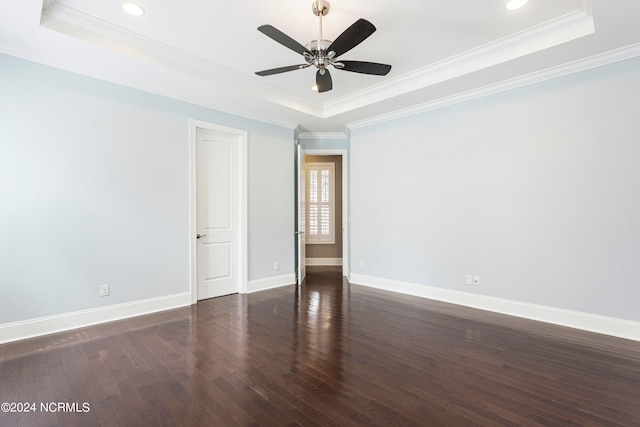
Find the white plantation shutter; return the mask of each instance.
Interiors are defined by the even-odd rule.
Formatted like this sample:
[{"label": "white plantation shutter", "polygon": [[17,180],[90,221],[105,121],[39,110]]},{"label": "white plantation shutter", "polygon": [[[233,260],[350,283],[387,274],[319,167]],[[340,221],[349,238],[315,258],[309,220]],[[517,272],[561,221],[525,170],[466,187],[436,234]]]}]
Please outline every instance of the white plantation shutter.
[{"label": "white plantation shutter", "polygon": [[307,201],[307,243],[314,244],[335,244],[335,238],[335,163],[306,163]]}]

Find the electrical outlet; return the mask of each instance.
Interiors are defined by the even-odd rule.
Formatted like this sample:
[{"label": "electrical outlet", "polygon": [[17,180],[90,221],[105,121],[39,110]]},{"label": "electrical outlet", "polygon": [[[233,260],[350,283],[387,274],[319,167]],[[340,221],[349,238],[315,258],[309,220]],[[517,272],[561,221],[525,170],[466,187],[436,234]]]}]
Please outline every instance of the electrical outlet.
[{"label": "electrical outlet", "polygon": [[473,285],[480,285],[480,276],[476,275],[474,275],[473,278]]},{"label": "electrical outlet", "polygon": [[273,264],[273,269],[275,270],[279,270],[280,266],[279,268],[279,263],[278,261],[274,261]]},{"label": "electrical outlet", "polygon": [[465,280],[466,285],[472,285],[473,283],[473,276],[471,275],[466,275]]},{"label": "electrical outlet", "polygon": [[104,297],[105,296],[109,296],[110,294],[110,285],[108,284],[104,284],[100,286],[100,296]]},{"label": "electrical outlet", "polygon": [[364,260],[361,260],[359,264],[360,268],[364,268],[365,267],[365,263]]}]

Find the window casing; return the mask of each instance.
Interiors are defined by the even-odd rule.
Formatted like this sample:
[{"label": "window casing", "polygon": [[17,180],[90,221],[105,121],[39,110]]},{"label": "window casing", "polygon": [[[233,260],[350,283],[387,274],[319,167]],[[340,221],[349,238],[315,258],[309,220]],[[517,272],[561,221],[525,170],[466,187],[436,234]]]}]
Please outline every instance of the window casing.
[{"label": "window casing", "polygon": [[335,244],[335,163],[329,162],[317,163],[306,163],[306,198],[307,202],[306,211],[306,243],[311,244]]}]

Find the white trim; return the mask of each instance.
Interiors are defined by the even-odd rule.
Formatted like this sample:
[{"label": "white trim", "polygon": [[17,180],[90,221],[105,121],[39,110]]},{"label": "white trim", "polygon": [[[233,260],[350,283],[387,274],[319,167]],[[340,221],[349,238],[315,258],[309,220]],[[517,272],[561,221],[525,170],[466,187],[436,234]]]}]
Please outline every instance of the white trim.
[{"label": "white trim", "polygon": [[[363,106],[442,82],[519,57],[592,34],[595,28],[591,0],[581,0],[574,11],[510,35],[411,72],[386,79],[379,84],[323,103],[293,94],[278,92],[266,81],[236,72],[189,53],[141,36],[135,33],[102,21],[53,0],[44,0],[41,15],[41,25],[76,38],[94,43],[136,58],[135,52],[142,52],[146,62],[152,62],[200,80],[206,80],[215,91],[204,94],[182,84],[159,84],[152,79],[142,80],[107,72],[104,67],[94,67],[89,63],[43,51],[37,52],[7,44],[3,48],[5,53],[82,74],[243,117],[292,129],[299,127],[299,121],[282,118],[280,112],[251,113],[239,104],[230,105],[226,100],[240,97],[244,100],[257,99],[319,118],[335,117],[341,112],[354,111]],[[545,70],[467,92],[457,94],[412,107],[348,123],[345,135],[349,137],[349,130],[435,109],[509,89],[509,83],[519,82],[515,87],[535,83],[539,73],[544,81]],[[625,54],[615,57],[622,51],[635,45],[631,45],[551,68],[557,71],[580,62],[584,68],[579,67],[569,72],[575,72],[626,59]],[[303,138],[342,138],[340,133],[313,136],[300,132]],[[226,93],[232,87],[235,94]],[[597,58],[604,58],[606,62],[599,62]],[[631,57],[639,54],[631,52]],[[589,63],[595,57],[595,62]]]},{"label": "white trim", "polygon": [[323,108],[323,118],[327,118],[404,94],[431,86],[537,52],[595,33],[594,21],[588,10],[579,9],[478,47],[447,58],[443,60],[351,93],[324,103]]},{"label": "white trim", "polygon": [[640,341],[640,322],[638,322],[564,309],[475,294],[429,286],[363,275],[353,273],[350,280],[352,283],[379,289],[411,295],[508,315],[538,321],[589,331],[632,340]]},{"label": "white trim", "polygon": [[[145,60],[205,81],[228,97],[227,91],[231,88],[236,92],[236,96],[245,99],[256,98],[318,118],[328,118],[394,97],[537,52],[593,33],[595,26],[588,1],[581,1],[579,7],[573,11],[518,32],[414,71],[390,78],[381,83],[326,102],[315,101],[293,93],[283,93],[277,90],[266,81],[229,69],[204,58],[98,19],[65,5],[48,0],[41,12],[41,25],[48,28],[125,54],[132,57],[139,57]],[[197,103],[201,105],[266,122],[295,128],[296,124],[263,115],[250,115],[245,109],[216,104],[215,97],[197,97],[195,93],[184,94],[185,89],[180,87],[151,87],[151,82],[142,82],[145,86],[144,90]],[[63,63],[69,68],[68,58],[52,58],[59,67]],[[94,77],[98,74],[105,78],[104,71],[90,70]],[[127,83],[142,89],[140,81]],[[117,83],[125,84],[121,77]]]},{"label": "white trim", "polygon": [[[305,198],[306,202],[305,209],[306,218],[305,223],[305,245],[329,244],[334,246],[336,233],[335,224],[336,226],[335,212],[336,202],[335,197],[336,193],[335,182],[336,174],[335,162],[305,161],[305,189],[306,193]],[[330,188],[327,201],[323,203],[322,190],[322,172],[328,171],[328,179]],[[323,221],[322,209],[328,207],[330,212],[328,221]],[[311,218],[312,208],[316,208],[317,218],[316,216],[315,230]],[[324,226],[328,226],[329,234],[322,234]],[[311,179],[313,171],[316,177],[315,181]],[[311,200],[313,195],[315,195],[315,202]]]},{"label": "white trim", "polygon": [[305,266],[341,266],[344,258],[305,258]]},{"label": "white trim", "polygon": [[189,292],[119,304],[67,313],[0,325],[0,344],[36,337],[118,320],[186,306],[191,304],[191,296]]},{"label": "white trim", "polygon": [[295,286],[296,279],[295,272],[290,274],[267,278],[262,279],[252,280],[248,282],[248,288],[247,293],[251,293],[290,285]]},{"label": "white trim", "polygon": [[[41,11],[41,26],[112,50],[136,58],[144,58],[145,61],[206,81],[208,86],[227,92],[231,87],[238,97],[259,98],[300,112],[318,117],[322,116],[322,105],[316,102],[290,92],[283,94],[275,90],[267,81],[236,71],[203,57],[190,52],[145,36],[130,30],[95,17],[60,3],[54,2]],[[208,97],[201,97],[193,93],[185,97],[184,89],[174,86],[167,88],[157,87],[151,88],[144,82],[136,82],[134,87],[141,88],[141,83],[145,85],[145,90],[165,96],[177,97],[188,102],[195,102],[199,105],[292,129],[296,127],[296,123],[261,114],[254,114],[241,107],[231,107]],[[168,96],[167,89],[174,94]]]},{"label": "white trim", "polygon": [[410,107],[394,111],[345,124],[351,130],[361,128],[438,109],[526,86],[595,68],[640,56],[640,42],[631,45],[586,58],[538,71],[474,89],[427,102]]},{"label": "white trim", "polygon": [[294,207],[295,229],[294,261],[295,269],[296,284],[301,286],[306,276],[306,267],[304,263],[304,258],[306,254],[306,187],[305,151],[296,139],[294,148],[295,152],[294,161],[295,172],[294,183]]},{"label": "white trim", "polygon": [[241,257],[240,271],[236,273],[240,281],[238,293],[247,293],[248,263],[248,228],[247,199],[248,195],[247,186],[248,163],[247,158],[248,132],[246,131],[193,119],[189,119],[189,226],[190,252],[189,250],[190,268],[191,302],[196,304],[197,300],[197,243],[196,239],[197,227],[197,193],[196,188],[197,178],[196,169],[197,161],[196,156],[197,130],[202,129],[231,135],[239,138],[237,173],[237,177],[240,181],[241,192],[240,197],[240,248],[236,248],[236,255]]},{"label": "white trim", "polygon": [[347,149],[305,149],[305,155],[337,155],[342,156],[342,241],[342,246],[343,274],[349,270],[349,255],[350,251],[349,244],[350,244],[349,237],[350,216],[349,215],[349,183],[348,166],[349,162]]},{"label": "white trim", "polygon": [[346,128],[344,132],[307,132],[305,131],[297,133],[296,136],[297,139],[313,139],[336,140],[348,140],[348,134]]},{"label": "white trim", "polygon": [[[346,156],[348,152],[346,149],[334,149],[326,148],[328,149],[320,148],[311,148],[309,149],[305,149],[305,155],[313,155],[311,156],[324,155]],[[344,164],[344,157],[343,162]]]}]

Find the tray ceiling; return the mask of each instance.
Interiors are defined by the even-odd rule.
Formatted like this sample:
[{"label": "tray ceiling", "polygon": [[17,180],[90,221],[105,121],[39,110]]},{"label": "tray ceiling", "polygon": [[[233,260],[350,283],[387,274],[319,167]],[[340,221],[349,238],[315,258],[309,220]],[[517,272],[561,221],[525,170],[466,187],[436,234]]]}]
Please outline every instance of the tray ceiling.
[{"label": "tray ceiling", "polygon": [[314,67],[266,77],[256,76],[255,71],[305,62],[302,57],[257,31],[258,25],[271,24],[303,44],[318,38],[318,18],[311,12],[311,1],[292,0],[215,2],[211,0],[184,0],[180,2],[136,0],[147,12],[141,17],[133,17],[123,12],[120,1],[88,0],[21,0],[0,18],[0,51],[64,69],[232,113],[309,132],[336,132],[473,98],[640,54],[639,2],[631,0],[531,0],[524,7],[512,11],[505,8],[507,0],[454,0],[450,1],[412,0],[332,0],[330,13],[323,19],[324,38],[333,39],[360,17],[375,24],[378,31],[340,59],[374,61],[394,66],[386,77],[364,75],[331,69],[334,90],[320,94],[311,90],[316,75]]}]

